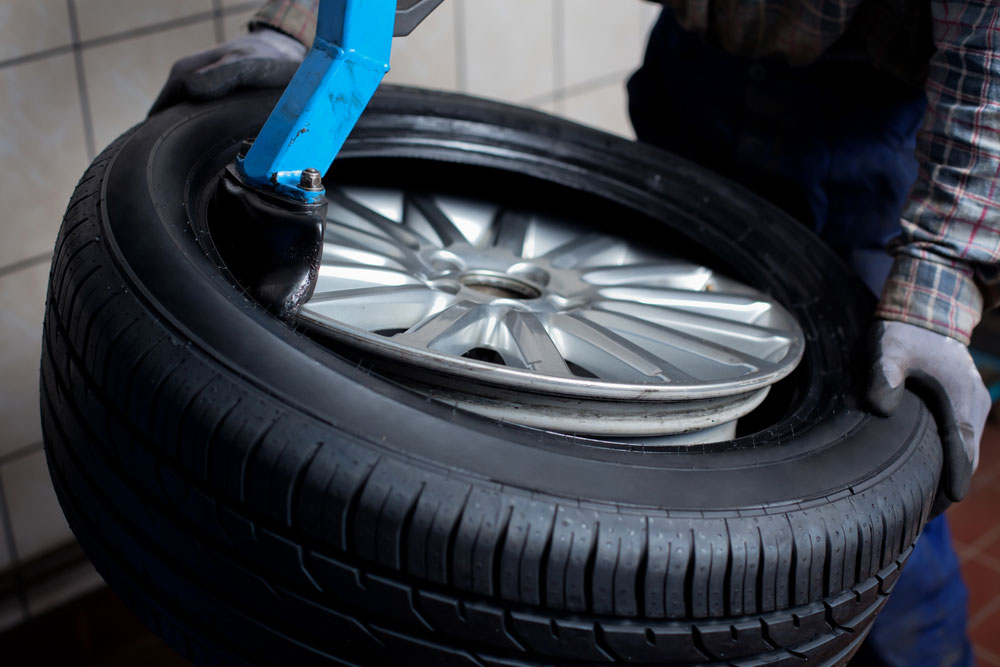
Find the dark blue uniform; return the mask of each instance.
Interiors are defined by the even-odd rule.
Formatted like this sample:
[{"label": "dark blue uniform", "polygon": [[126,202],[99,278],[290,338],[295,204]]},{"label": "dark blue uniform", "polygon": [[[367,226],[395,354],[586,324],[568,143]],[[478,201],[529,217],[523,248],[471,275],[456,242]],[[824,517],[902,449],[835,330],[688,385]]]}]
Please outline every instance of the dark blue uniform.
[{"label": "dark blue uniform", "polygon": [[[826,58],[806,67],[792,67],[778,61],[754,61],[730,55],[680,28],[669,10],[664,11],[651,34],[643,66],[629,81],[629,110],[638,139],[667,149],[733,179],[769,199],[812,228],[877,292],[892,265],[884,247],[900,230],[900,214],[907,194],[916,177],[915,138],[926,108],[925,94],[877,70],[864,60]],[[943,515],[927,525],[888,602],[852,664],[942,667],[973,664],[966,632],[967,594]]]}]

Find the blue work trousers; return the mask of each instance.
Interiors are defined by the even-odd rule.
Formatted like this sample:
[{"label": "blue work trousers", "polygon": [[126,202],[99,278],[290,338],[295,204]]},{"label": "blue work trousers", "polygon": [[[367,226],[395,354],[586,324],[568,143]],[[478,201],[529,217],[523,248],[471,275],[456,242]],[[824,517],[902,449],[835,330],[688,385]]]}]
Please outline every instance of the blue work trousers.
[{"label": "blue work trousers", "polygon": [[[644,63],[629,81],[629,112],[639,140],[658,145],[740,183],[775,203],[818,234],[878,293],[891,265],[885,250],[887,241],[898,234],[900,214],[907,192],[916,178],[915,137],[926,107],[925,96],[858,60],[828,58],[807,67],[793,67],[778,61],[754,61],[730,55],[680,28],[670,11],[665,9],[650,36]],[[894,591],[852,664],[943,667],[973,664],[966,633],[967,595],[944,515],[927,524]]]}]

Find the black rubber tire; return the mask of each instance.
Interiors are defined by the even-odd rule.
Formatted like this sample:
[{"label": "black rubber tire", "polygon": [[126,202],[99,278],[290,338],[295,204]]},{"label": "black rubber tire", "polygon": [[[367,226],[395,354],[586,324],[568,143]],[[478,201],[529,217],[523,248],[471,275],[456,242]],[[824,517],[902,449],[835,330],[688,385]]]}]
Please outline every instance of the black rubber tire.
[{"label": "black rubber tire", "polygon": [[537,186],[555,198],[630,212],[658,242],[687,243],[711,261],[773,295],[797,316],[808,337],[806,359],[771,407],[772,424],[731,442],[689,450],[644,452],[507,426],[427,402],[278,322],[242,294],[215,260],[204,220],[205,201],[215,176],[275,103],[274,92],[248,93],[208,105],[176,107],[146,121],[106,149],[78,184],[57,241],[47,304],[42,361],[42,415],[51,473],[70,525],[104,577],[137,613],[184,655],[201,664],[451,664],[478,665],[618,663],[843,664],[857,648],[889,593],[930,510],[943,458],[932,419],[912,394],[891,419],[874,418],[859,409],[860,357],[872,297],[812,235],[749,193],[668,154],[535,112],[470,98],[388,87],[379,92],[336,163],[337,179],[369,174],[415,181],[435,170],[464,187],[505,185],[512,198]]}]

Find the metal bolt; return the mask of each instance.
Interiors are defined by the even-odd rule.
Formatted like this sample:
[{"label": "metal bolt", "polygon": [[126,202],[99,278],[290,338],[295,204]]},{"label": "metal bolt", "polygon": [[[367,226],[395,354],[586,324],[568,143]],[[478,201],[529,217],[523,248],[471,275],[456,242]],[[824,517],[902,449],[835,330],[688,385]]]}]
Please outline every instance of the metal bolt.
[{"label": "metal bolt", "polygon": [[246,157],[247,154],[254,142],[254,138],[248,138],[243,140],[243,141],[238,152],[238,158],[242,159]]},{"label": "metal bolt", "polygon": [[323,190],[322,177],[320,172],[314,168],[306,168],[302,173],[300,178],[299,187],[304,190],[309,191],[319,191]]}]

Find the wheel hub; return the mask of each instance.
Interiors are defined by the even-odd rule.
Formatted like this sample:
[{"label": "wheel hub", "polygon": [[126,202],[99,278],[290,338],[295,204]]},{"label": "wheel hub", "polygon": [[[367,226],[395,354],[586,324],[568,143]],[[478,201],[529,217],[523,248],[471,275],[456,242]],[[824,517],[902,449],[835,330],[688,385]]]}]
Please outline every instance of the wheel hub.
[{"label": "wheel hub", "polygon": [[380,189],[350,188],[331,191],[323,259],[314,296],[300,311],[300,321],[320,334],[359,350],[376,368],[430,397],[498,420],[547,430],[597,437],[638,438],[651,445],[707,442],[732,437],[737,419],[760,404],[771,385],[791,372],[801,358],[805,340],[794,318],[767,295],[703,267],[611,235],[583,230],[570,222],[503,208],[495,203]]},{"label": "wheel hub", "polygon": [[517,299],[526,300],[539,298],[542,294],[542,290],[538,287],[515,276],[508,274],[503,274],[486,271],[469,271],[459,276],[458,282],[464,286],[497,299]]}]

